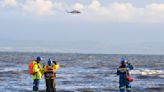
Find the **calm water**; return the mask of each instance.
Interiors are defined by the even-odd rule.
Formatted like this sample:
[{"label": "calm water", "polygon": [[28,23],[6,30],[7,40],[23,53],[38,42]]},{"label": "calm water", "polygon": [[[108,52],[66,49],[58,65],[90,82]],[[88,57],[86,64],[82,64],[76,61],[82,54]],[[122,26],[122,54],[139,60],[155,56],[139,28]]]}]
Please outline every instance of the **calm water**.
[{"label": "calm water", "polygon": [[[0,88],[1,92],[31,92],[32,86],[32,80],[27,70],[28,70],[28,63],[37,56],[39,55],[43,57],[44,59],[42,62],[43,65],[49,57],[50,58],[57,60],[58,60],[61,66],[59,70],[57,72],[57,77],[56,82],[57,84],[56,89],[57,87],[57,92],[119,92],[118,85],[118,76],[115,75],[116,71],[116,69],[119,65],[119,60],[121,56],[126,56],[129,60],[131,63],[135,65],[135,70],[131,71],[131,74],[132,72],[134,78],[134,82],[132,82],[133,92],[164,92],[164,56],[142,55],[119,55],[97,54],[63,54],[55,53],[57,54],[35,53],[21,53],[11,52],[13,53],[5,52],[1,52],[0,55]],[[45,88],[44,77],[41,81],[40,88],[41,92],[44,92]]]}]

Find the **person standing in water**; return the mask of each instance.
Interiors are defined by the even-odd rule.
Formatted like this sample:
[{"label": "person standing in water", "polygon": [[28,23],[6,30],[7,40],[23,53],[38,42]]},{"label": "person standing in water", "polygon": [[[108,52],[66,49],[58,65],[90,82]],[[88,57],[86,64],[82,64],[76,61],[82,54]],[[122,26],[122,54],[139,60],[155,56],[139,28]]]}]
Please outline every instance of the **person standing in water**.
[{"label": "person standing in water", "polygon": [[129,63],[126,59],[122,58],[121,60],[121,64],[117,70],[117,75],[119,75],[119,86],[120,92],[125,92],[125,88],[127,91],[127,92],[131,92],[131,86],[130,82],[134,81],[133,80],[129,73],[129,71],[133,69],[135,67]]},{"label": "person standing in water", "polygon": [[32,61],[29,65],[29,72],[33,79],[33,92],[38,92],[39,90],[39,83],[42,78],[43,69],[42,71],[41,67],[40,62],[42,59],[39,55],[36,59],[37,60],[32,60]]},{"label": "person standing in water", "polygon": [[46,92],[56,92],[56,80],[55,82],[56,76],[56,72],[59,67],[59,64],[55,62],[57,61],[52,61],[50,58],[47,63],[48,64],[43,66],[44,73],[46,84]]}]

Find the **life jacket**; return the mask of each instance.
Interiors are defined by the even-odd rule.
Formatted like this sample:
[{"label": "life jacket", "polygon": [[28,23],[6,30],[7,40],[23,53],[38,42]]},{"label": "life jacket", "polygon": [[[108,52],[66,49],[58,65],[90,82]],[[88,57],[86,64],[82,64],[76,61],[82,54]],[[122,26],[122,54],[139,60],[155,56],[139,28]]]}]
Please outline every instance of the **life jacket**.
[{"label": "life jacket", "polygon": [[34,64],[32,60],[29,64],[29,74],[31,75],[35,74],[34,73],[33,69],[35,64]]},{"label": "life jacket", "polygon": [[53,65],[49,66],[46,66],[45,78],[48,79],[52,79],[56,77],[56,73]]}]

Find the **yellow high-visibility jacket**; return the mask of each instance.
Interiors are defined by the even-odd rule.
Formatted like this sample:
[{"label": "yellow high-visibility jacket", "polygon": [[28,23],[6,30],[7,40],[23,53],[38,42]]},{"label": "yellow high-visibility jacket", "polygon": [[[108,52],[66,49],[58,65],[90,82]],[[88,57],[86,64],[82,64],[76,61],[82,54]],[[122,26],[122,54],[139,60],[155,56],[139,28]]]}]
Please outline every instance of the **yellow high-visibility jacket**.
[{"label": "yellow high-visibility jacket", "polygon": [[32,75],[32,78],[35,79],[40,79],[38,80],[42,79],[43,71],[41,67],[40,63],[38,63],[35,61],[33,61],[34,67],[33,66],[33,71],[36,73]]},{"label": "yellow high-visibility jacket", "polygon": [[46,79],[54,79],[56,76],[56,72],[57,70],[60,66],[58,63],[57,64],[49,66],[50,65],[44,65],[43,68],[44,74],[45,74],[48,72],[48,67],[52,67],[52,70],[55,75],[53,75],[55,76],[50,78],[46,77],[46,75],[45,76]]}]

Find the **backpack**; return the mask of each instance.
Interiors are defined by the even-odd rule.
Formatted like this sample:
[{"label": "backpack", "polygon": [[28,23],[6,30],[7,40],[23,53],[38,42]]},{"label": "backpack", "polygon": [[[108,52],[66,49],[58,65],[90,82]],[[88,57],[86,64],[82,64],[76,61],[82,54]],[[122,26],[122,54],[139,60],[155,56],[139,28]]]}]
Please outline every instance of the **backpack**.
[{"label": "backpack", "polygon": [[34,74],[33,68],[35,64],[34,65],[33,60],[29,65],[29,74],[32,75]]}]

